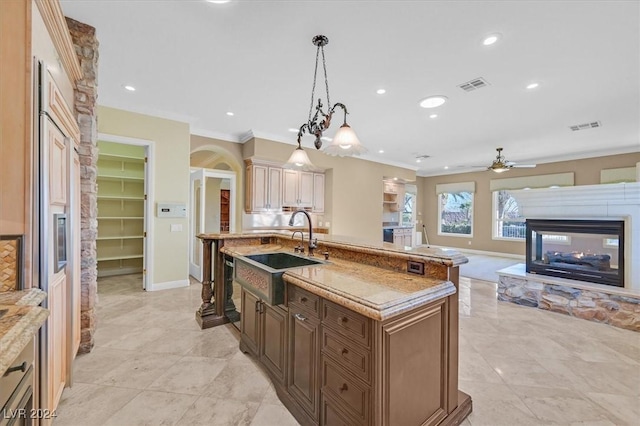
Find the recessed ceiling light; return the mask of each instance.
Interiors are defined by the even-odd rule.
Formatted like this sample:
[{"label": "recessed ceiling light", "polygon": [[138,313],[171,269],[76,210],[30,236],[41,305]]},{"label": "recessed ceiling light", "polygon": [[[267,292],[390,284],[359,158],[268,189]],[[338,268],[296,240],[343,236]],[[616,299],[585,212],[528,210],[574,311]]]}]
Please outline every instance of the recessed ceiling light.
[{"label": "recessed ceiling light", "polygon": [[225,113],[227,114],[226,115],[230,116],[234,116],[234,113],[230,111],[229,111]]},{"label": "recessed ceiling light", "polygon": [[539,83],[534,83],[536,82],[532,83],[531,83],[526,86],[526,88],[530,90],[539,87]]},{"label": "recessed ceiling light", "polygon": [[424,108],[433,108],[438,107],[442,105],[447,101],[447,97],[439,95],[435,96],[431,96],[424,99],[420,101],[419,105]]},{"label": "recessed ceiling light", "polygon": [[495,33],[489,35],[483,39],[483,45],[487,46],[495,44],[501,37],[501,34],[497,33]]},{"label": "recessed ceiling light", "polygon": [[291,128],[289,128],[288,131],[294,133],[298,133],[299,131],[299,129]]},{"label": "recessed ceiling light", "polygon": [[124,88],[129,91],[135,91],[136,89],[136,88],[130,85],[125,85]]},{"label": "recessed ceiling light", "polygon": [[376,93],[381,95],[386,93],[386,90],[382,88],[381,88],[377,90]]},{"label": "recessed ceiling light", "polygon": [[444,169],[447,170],[449,169],[449,166],[444,166]]},{"label": "recessed ceiling light", "polygon": [[431,114],[429,117],[429,118],[434,119],[438,117],[438,114]]},{"label": "recessed ceiling light", "polygon": [[215,4],[223,4],[228,3],[232,0],[206,0],[207,2]]},{"label": "recessed ceiling light", "polygon": [[378,152],[378,153],[383,154],[384,152],[384,150],[380,149]]},{"label": "recessed ceiling light", "polygon": [[393,180],[396,181],[399,179],[396,177],[394,177]]},{"label": "recessed ceiling light", "polygon": [[416,159],[416,163],[420,163],[421,161],[421,159]]}]

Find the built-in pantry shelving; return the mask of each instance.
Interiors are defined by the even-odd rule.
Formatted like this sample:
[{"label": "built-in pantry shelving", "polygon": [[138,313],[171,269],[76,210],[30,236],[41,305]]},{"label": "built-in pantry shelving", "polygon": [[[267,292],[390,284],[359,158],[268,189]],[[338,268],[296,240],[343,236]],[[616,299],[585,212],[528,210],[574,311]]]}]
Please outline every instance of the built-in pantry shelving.
[{"label": "built-in pantry shelving", "polygon": [[98,234],[97,239],[98,277],[143,272],[144,247],[145,159],[144,147],[99,141],[98,146],[100,151],[98,161]]}]

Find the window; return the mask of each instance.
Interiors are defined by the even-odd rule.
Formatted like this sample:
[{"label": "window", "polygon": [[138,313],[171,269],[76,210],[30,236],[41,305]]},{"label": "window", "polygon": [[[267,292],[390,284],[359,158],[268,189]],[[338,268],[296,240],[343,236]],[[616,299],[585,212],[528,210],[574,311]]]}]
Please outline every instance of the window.
[{"label": "window", "polygon": [[526,230],[525,218],[520,215],[520,210],[516,199],[506,190],[493,191],[493,211],[495,212],[494,219],[494,239],[525,240]]},{"label": "window", "polygon": [[473,236],[473,192],[462,191],[460,192],[443,192],[439,194],[439,234],[446,235]]},{"label": "window", "polygon": [[409,192],[409,185],[406,185],[406,190],[405,194],[404,199],[401,224],[413,226],[415,222],[415,214],[416,192]]}]

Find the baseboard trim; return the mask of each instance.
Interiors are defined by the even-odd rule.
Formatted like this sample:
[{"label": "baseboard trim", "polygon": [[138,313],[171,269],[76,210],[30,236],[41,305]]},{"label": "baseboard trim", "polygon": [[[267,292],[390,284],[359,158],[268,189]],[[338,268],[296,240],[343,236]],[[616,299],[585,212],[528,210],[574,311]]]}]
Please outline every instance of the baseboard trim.
[{"label": "baseboard trim", "polygon": [[171,289],[178,288],[186,287],[190,286],[188,279],[183,280],[172,281],[159,283],[153,283],[148,285],[146,291],[155,291]]}]

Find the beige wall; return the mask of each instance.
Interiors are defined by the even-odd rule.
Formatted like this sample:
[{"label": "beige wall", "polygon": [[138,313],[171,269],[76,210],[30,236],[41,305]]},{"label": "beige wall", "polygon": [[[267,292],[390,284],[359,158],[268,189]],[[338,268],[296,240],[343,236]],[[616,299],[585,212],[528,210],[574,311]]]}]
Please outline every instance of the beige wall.
[{"label": "beige wall", "polygon": [[[493,216],[492,211],[492,195],[489,189],[489,183],[491,179],[520,177],[569,172],[574,172],[574,185],[589,185],[600,184],[600,170],[605,169],[628,167],[634,167],[640,159],[640,152],[587,159],[541,164],[532,169],[514,169],[500,175],[487,171],[429,177],[419,177],[417,181],[419,214],[417,218],[419,230],[422,231],[422,222],[426,225],[429,240],[430,244],[476,250],[523,255],[525,250],[524,242],[516,241],[492,240],[492,233]],[[437,235],[438,227],[438,202],[435,188],[436,184],[460,182],[470,182],[476,182],[476,191],[474,197],[473,238],[441,236]]]},{"label": "beige wall", "polygon": [[[189,165],[190,137],[188,124],[101,106],[98,109],[98,131],[102,133],[152,141],[155,149],[153,180],[154,202],[168,202],[189,205]],[[188,280],[188,218],[155,218],[155,204],[153,210],[153,245],[153,284]],[[182,224],[182,232],[170,232],[170,224]]]}]

